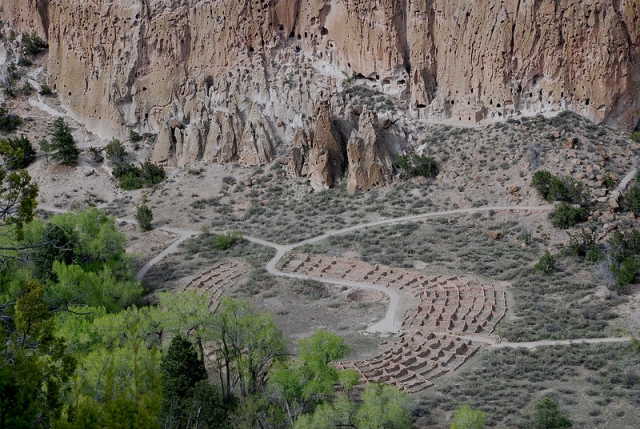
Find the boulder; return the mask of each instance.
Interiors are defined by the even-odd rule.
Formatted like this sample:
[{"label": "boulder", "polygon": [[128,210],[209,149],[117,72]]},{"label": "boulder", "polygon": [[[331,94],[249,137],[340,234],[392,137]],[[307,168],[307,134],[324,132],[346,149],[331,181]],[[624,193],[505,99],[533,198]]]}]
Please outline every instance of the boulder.
[{"label": "boulder", "polygon": [[488,231],[488,237],[491,239],[495,240],[499,240],[503,238],[503,234],[501,231],[495,230],[492,230]]}]

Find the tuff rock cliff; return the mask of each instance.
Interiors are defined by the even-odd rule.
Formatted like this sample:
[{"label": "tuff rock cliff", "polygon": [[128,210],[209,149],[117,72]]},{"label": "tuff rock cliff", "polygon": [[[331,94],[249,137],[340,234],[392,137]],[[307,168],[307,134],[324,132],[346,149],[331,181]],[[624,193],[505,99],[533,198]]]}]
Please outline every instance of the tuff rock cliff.
[{"label": "tuff rock cliff", "polygon": [[[571,109],[595,121],[628,129],[640,127],[640,0],[577,1],[571,0],[506,0],[502,1],[412,0],[2,0],[2,19],[18,33],[36,31],[49,41],[48,65],[49,81],[65,104],[100,136],[123,135],[127,129],[158,134],[153,160],[171,165],[186,165],[197,161],[265,164],[285,154],[293,174],[306,175],[318,186],[330,185],[340,176],[347,173],[354,189],[366,189],[389,180],[389,155],[415,143],[415,124],[422,120],[446,120],[456,124],[504,119],[519,113]],[[366,157],[357,148],[376,153]]]}]

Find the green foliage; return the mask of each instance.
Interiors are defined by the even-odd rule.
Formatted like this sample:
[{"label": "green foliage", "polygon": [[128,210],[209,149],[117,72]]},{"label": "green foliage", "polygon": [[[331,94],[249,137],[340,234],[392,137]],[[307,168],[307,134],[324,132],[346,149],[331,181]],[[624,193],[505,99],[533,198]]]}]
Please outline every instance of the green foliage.
[{"label": "green foliage", "polygon": [[623,234],[616,230],[609,241],[611,264],[610,269],[616,280],[617,289],[622,292],[626,291],[628,287],[635,279],[640,270],[640,231],[634,230],[626,234]]},{"label": "green foliage", "polygon": [[128,279],[118,279],[111,268],[107,265],[97,272],[82,267],[74,264],[68,265],[63,262],[55,261],[52,268],[52,272],[57,281],[51,282],[47,290],[47,296],[50,300],[72,305],[103,306],[109,311],[117,311],[136,301],[142,294],[142,289],[138,282]]},{"label": "green foliage", "polygon": [[133,130],[130,130],[129,135],[130,140],[133,142],[139,142],[141,139],[142,141],[142,136],[138,133]]},{"label": "green foliage", "polygon": [[54,330],[55,325],[47,304],[44,300],[44,287],[34,282],[27,282],[21,286],[21,292],[14,305],[4,305],[1,311],[13,310],[9,313],[2,314],[4,323],[0,329],[1,346],[0,351],[0,427],[17,428],[48,427],[59,417],[63,407],[62,396],[66,390],[67,383],[75,369],[76,361],[66,350],[65,340],[55,335]]},{"label": "green foliage", "polygon": [[116,166],[113,171],[113,176],[119,178],[119,185],[122,189],[129,190],[139,189],[143,187],[151,187],[161,182],[165,177],[165,173],[161,166],[157,166],[148,160],[138,167],[128,163],[122,163]]},{"label": "green foliage", "polygon": [[545,273],[549,273],[555,270],[556,261],[556,257],[551,254],[549,250],[546,250],[544,255],[540,259],[534,266],[534,269],[541,271]]},{"label": "green foliage", "polygon": [[163,357],[160,367],[162,375],[162,384],[163,398],[161,414],[161,420],[165,427],[180,428],[187,428],[189,405],[194,395],[195,388],[198,382],[207,380],[207,374],[203,360],[199,358],[193,344],[183,337],[179,335],[174,337],[167,351]]},{"label": "green foliage", "polygon": [[640,216],[640,184],[634,184],[629,190],[623,197],[623,206],[628,210],[632,212],[637,216]]},{"label": "green foliage", "polygon": [[548,397],[545,397],[536,403],[533,417],[535,429],[564,429],[572,427],[572,423],[564,413],[559,408],[558,402]]},{"label": "green foliage", "polygon": [[565,204],[563,204],[557,207],[552,216],[552,223],[556,228],[567,229],[587,220],[588,216],[587,210],[583,207],[576,207]]},{"label": "green foliage", "polygon": [[596,262],[602,258],[602,253],[597,244],[597,234],[594,232],[587,232],[583,227],[575,234],[568,233],[570,240],[568,247],[568,251],[575,256],[583,257],[592,262]]},{"label": "green foliage", "polygon": [[473,410],[467,403],[461,407],[455,410],[453,414],[453,418],[451,426],[451,429],[483,429],[486,423],[486,415],[484,412],[477,410]]},{"label": "green foliage", "polygon": [[31,256],[35,264],[34,274],[47,283],[47,298],[60,303],[96,306],[104,305],[110,311],[116,311],[136,301],[142,293],[142,289],[131,271],[131,261],[125,250],[125,238],[116,228],[114,218],[95,208],[88,208],[79,212],[70,212],[52,217],[49,223],[32,222],[27,232],[29,242],[40,243],[33,250]]},{"label": "green foliage", "polygon": [[214,249],[222,251],[230,249],[235,243],[242,241],[243,237],[242,232],[238,231],[229,231],[229,232],[213,235],[213,245]]},{"label": "green foliage", "polygon": [[43,96],[51,97],[55,95],[52,89],[48,85],[44,84],[43,84],[40,89],[39,94]]},{"label": "green foliage", "polygon": [[66,123],[63,118],[59,117],[51,125],[49,133],[51,137],[49,143],[49,149],[53,152],[52,157],[54,159],[60,159],[63,164],[76,164],[79,155],[79,151],[70,132]]},{"label": "green foliage", "polygon": [[538,193],[541,197],[550,202],[557,201],[563,201],[581,205],[584,201],[584,193],[582,184],[574,178],[570,176],[563,178],[558,177],[545,170],[540,170],[534,173],[532,180],[531,185]]},{"label": "green foliage", "polygon": [[399,429],[412,428],[411,416],[408,411],[408,395],[399,391],[396,386],[384,386],[373,383],[367,385],[362,394],[360,404],[350,400],[345,394],[338,394],[334,401],[321,404],[315,410],[313,414],[301,416],[294,425],[294,429],[332,429],[336,427],[354,427],[360,429],[384,429],[388,428]]},{"label": "green foliage", "polygon": [[296,362],[279,362],[270,374],[269,385],[270,396],[282,411],[290,425],[294,425],[298,418],[304,413],[313,411],[315,406],[331,398],[335,391],[334,386],[342,380],[346,390],[351,389],[359,380],[358,374],[351,371],[339,372],[333,364],[347,355],[349,350],[343,339],[330,332],[324,331],[317,331],[311,338],[299,340],[297,347],[298,351],[298,358]]},{"label": "green foliage", "polygon": [[153,214],[151,209],[145,204],[141,204],[143,205],[138,206],[136,212],[135,218],[138,223],[139,227],[144,231],[151,231],[152,227]]},{"label": "green foliage", "polygon": [[396,167],[401,171],[401,176],[406,177],[420,176],[432,178],[437,176],[439,172],[437,164],[434,158],[414,154],[410,156],[398,155],[395,158]]},{"label": "green foliage", "polygon": [[114,138],[105,147],[105,152],[107,160],[117,167],[126,162],[128,155],[125,147],[119,140]]},{"label": "green foliage", "polygon": [[7,226],[11,228],[15,234],[15,238],[19,240],[23,239],[23,231],[24,225],[33,219],[37,204],[38,188],[37,184],[31,182],[31,178],[26,170],[19,170],[9,173],[0,167],[0,226]]},{"label": "green foliage", "polygon": [[262,391],[267,381],[267,375],[275,360],[286,355],[286,346],[283,335],[273,320],[271,315],[265,313],[257,314],[248,301],[233,299],[228,297],[223,299],[212,320],[210,334],[210,346],[213,353],[214,366],[219,378],[224,398],[227,402],[231,401],[236,391],[243,399]]},{"label": "green foliage", "polygon": [[28,138],[23,135],[19,138],[11,139],[4,139],[0,140],[0,154],[4,159],[8,169],[15,170],[25,168],[31,164],[36,159],[36,152]]},{"label": "green foliage", "polygon": [[40,53],[47,48],[48,48],[48,44],[34,32],[32,34],[24,33],[22,36],[22,43],[25,54],[32,55],[36,55]]},{"label": "green foliage", "polygon": [[8,133],[14,132],[19,126],[23,124],[23,120],[20,116],[13,114],[9,113],[7,109],[3,107],[0,107],[0,131]]},{"label": "green foliage", "polygon": [[633,131],[630,136],[630,137],[632,141],[640,143],[640,132],[636,131]]}]

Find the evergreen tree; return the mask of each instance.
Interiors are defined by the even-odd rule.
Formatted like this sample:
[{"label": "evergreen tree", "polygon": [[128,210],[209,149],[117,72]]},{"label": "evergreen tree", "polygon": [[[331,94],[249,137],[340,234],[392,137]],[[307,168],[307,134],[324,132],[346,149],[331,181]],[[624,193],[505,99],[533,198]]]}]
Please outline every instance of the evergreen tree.
[{"label": "evergreen tree", "polygon": [[52,155],[52,159],[60,159],[63,164],[76,164],[79,155],[79,151],[64,119],[59,117],[54,122],[51,127],[50,132],[51,138],[49,144],[50,151],[55,151]]},{"label": "evergreen tree", "polygon": [[163,400],[162,405],[161,418],[166,428],[182,428],[186,426],[186,416],[189,411],[189,404],[193,398],[196,384],[207,379],[207,375],[204,363],[199,357],[192,343],[183,337],[179,335],[174,337],[159,367],[163,376],[162,382]]},{"label": "evergreen tree", "polygon": [[146,202],[143,202],[143,204],[137,207],[135,218],[138,224],[143,231],[151,231],[152,227],[153,214],[151,209],[146,205]]}]

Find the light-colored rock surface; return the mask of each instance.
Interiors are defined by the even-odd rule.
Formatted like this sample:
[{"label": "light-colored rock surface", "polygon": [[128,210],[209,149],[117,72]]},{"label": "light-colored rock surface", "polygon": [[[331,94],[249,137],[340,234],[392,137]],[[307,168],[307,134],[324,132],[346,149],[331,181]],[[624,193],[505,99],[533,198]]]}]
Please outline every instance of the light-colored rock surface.
[{"label": "light-colored rock surface", "polygon": [[387,146],[381,135],[381,131],[378,124],[378,117],[375,112],[371,111],[365,107],[360,116],[359,129],[352,133],[347,145],[347,155],[349,166],[347,189],[349,193],[353,194],[358,190],[366,192],[376,187],[388,185],[392,180],[393,167],[392,160]]},{"label": "light-colored rock surface", "polygon": [[[18,33],[33,31],[49,37],[48,80],[62,100],[91,130],[102,137],[125,136],[128,129],[159,134],[153,160],[181,166],[201,160],[253,164],[268,163],[291,143],[299,128],[308,133],[317,101],[330,99],[331,113],[341,121],[341,132],[353,128],[341,93],[347,77],[394,98],[399,104],[391,128],[401,129],[416,119],[447,120],[457,124],[502,119],[518,112],[529,113],[571,109],[596,121],[631,129],[637,126],[640,118],[640,9],[633,0],[600,3],[546,0],[528,3],[517,0],[468,2],[457,0],[379,0],[374,4],[360,0],[281,0],[269,2],[194,0],[107,1],[101,0],[6,0],[2,17]],[[179,122],[183,127],[170,133],[166,128],[171,119]],[[326,162],[319,153],[316,162],[324,169]]]}]

